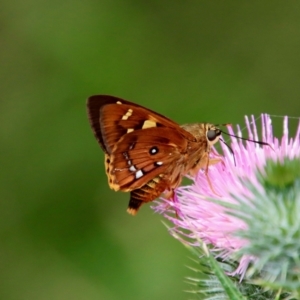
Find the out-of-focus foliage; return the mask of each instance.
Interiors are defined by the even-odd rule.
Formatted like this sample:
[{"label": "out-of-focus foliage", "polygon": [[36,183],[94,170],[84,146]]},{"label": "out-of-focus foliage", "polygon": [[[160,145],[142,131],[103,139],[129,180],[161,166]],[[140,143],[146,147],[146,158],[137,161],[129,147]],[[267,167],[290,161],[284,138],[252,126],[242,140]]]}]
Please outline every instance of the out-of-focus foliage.
[{"label": "out-of-focus foliage", "polygon": [[0,92],[0,144],[0,298],[5,300],[126,299],[187,299],[183,277],[190,274],[184,265],[189,263],[186,250],[169,236],[159,216],[153,214],[149,207],[144,206],[135,218],[126,214],[128,195],[109,191],[103,165],[103,155],[92,135],[86,116],[85,100],[89,95],[99,93],[116,95],[145,105],[181,123],[201,121],[238,123],[242,121],[243,115],[265,112],[280,115],[300,115],[300,73],[300,3],[287,1],[251,2],[230,1],[69,1],[3,0],[0,6]]}]

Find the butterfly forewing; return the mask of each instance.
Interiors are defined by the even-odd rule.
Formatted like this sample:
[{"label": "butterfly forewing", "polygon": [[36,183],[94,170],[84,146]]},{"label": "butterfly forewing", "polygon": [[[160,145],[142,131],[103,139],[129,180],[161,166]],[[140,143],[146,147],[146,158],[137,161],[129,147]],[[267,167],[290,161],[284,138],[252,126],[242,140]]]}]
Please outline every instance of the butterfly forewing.
[{"label": "butterfly forewing", "polygon": [[133,103],[116,97],[103,95],[97,95],[89,98],[87,103],[89,119],[95,135],[100,144],[105,152],[110,153],[116,142],[117,142],[126,134],[136,130],[140,130],[155,127],[166,127],[175,129],[187,139],[194,140],[194,136],[180,127],[178,124],[167,118],[155,112]]}]

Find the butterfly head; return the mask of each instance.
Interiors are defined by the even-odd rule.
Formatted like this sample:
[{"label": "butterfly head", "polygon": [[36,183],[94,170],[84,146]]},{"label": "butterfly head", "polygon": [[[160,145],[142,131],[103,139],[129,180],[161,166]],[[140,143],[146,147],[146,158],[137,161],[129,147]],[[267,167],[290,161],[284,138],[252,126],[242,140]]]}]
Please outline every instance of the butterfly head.
[{"label": "butterfly head", "polygon": [[207,141],[210,146],[214,145],[215,143],[219,141],[222,132],[219,128],[212,124],[206,123],[205,126],[205,134]]}]

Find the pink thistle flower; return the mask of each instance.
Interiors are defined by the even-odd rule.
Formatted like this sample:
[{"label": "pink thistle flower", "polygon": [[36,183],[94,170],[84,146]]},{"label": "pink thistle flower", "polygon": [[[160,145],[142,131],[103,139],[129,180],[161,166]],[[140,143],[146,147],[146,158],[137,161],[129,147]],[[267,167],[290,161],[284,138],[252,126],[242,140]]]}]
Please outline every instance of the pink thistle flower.
[{"label": "pink thistle flower", "polygon": [[[184,243],[194,246],[199,246],[201,241],[211,246],[216,255],[224,259],[231,258],[236,258],[235,254],[242,249],[249,246],[249,239],[235,233],[248,230],[249,224],[245,219],[251,219],[251,215],[247,216],[245,211],[238,213],[230,213],[244,203],[250,207],[257,204],[252,200],[258,196],[264,198],[269,198],[268,192],[262,182],[260,177],[266,177],[266,166],[268,161],[283,163],[285,159],[293,160],[300,159],[300,122],[294,138],[289,138],[288,131],[288,117],[284,117],[283,135],[280,140],[274,137],[272,127],[270,115],[262,115],[262,140],[271,146],[262,146],[250,141],[243,142],[240,138],[231,137],[231,147],[234,153],[234,158],[227,146],[221,143],[223,154],[222,163],[218,163],[209,167],[208,175],[215,191],[211,190],[204,172],[200,171],[194,179],[192,185],[180,187],[176,191],[173,203],[165,199],[153,207],[155,211],[161,213],[175,225],[169,231]],[[244,276],[250,262],[255,262],[257,256],[246,253],[239,256],[239,266],[233,274]],[[259,140],[254,117],[252,116],[250,122],[249,117],[245,117],[249,140]],[[242,136],[240,127],[238,125],[236,133],[229,127],[229,133]],[[261,208],[257,209],[268,210],[268,207]],[[238,214],[243,215],[241,219]]]}]

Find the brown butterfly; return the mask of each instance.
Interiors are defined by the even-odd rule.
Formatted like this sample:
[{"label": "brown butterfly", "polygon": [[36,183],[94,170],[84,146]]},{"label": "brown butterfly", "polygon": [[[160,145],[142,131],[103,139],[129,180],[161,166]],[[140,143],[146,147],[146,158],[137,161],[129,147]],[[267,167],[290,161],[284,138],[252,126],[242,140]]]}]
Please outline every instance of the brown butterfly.
[{"label": "brown butterfly", "polygon": [[[196,123],[181,126],[160,114],[134,103],[116,97],[105,95],[96,95],[88,98],[87,105],[89,119],[96,138],[105,153],[105,166],[110,188],[116,191],[130,192],[130,199],[127,211],[134,216],[142,204],[152,201],[166,191],[166,198],[172,198],[174,189],[181,183],[183,176],[187,174],[194,175],[201,169],[205,170],[206,176],[208,171],[208,166],[220,162],[221,158],[209,158],[212,147],[220,138],[222,131],[214,125],[209,123]],[[207,175],[208,182],[212,187]]]}]

